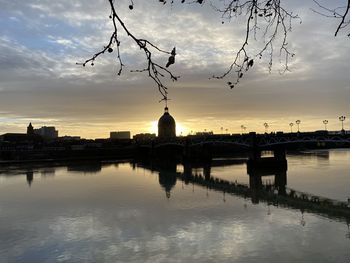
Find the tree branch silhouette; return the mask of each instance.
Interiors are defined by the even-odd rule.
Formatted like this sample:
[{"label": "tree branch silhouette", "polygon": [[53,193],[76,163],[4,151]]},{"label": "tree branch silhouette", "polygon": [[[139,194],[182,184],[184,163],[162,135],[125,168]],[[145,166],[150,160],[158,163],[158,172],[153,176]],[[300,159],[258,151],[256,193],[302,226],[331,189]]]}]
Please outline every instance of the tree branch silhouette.
[{"label": "tree branch silhouette", "polygon": [[[166,100],[168,92],[167,87],[163,82],[163,78],[167,75],[171,80],[176,81],[179,77],[174,75],[172,72],[165,67],[154,61],[152,56],[154,51],[160,53],[162,53],[170,55],[169,59],[173,60],[175,63],[175,54],[176,56],[175,48],[170,52],[164,50],[160,48],[156,45],[146,39],[138,38],[130,31],[120,17],[117,12],[114,4],[114,0],[108,0],[111,9],[111,13],[109,17],[112,21],[114,30],[111,34],[108,43],[104,46],[102,50],[96,53],[90,58],[81,63],[77,63],[75,64],[85,66],[90,63],[91,66],[94,66],[94,63],[97,58],[106,52],[112,53],[114,51],[113,47],[116,47],[117,56],[119,64],[119,69],[117,75],[121,74],[125,65],[124,64],[121,58],[121,54],[120,49],[121,42],[119,37],[119,33],[121,29],[136,43],[141,50],[143,50],[146,58],[147,64],[145,68],[137,70],[132,70],[132,72],[146,72],[151,79],[155,82],[161,95],[162,95],[162,100]],[[131,0],[131,5],[128,6],[131,11],[133,8],[133,3]]]},{"label": "tree branch silhouette", "polygon": [[[242,1],[238,0],[231,0],[223,9],[217,8],[215,9],[222,13],[222,18],[230,20],[239,16],[245,16],[246,18],[244,42],[234,57],[232,64],[228,68],[228,70],[221,75],[217,76],[213,76],[213,78],[222,79],[234,72],[236,73],[236,78],[232,81],[227,82],[231,89],[235,86],[244,75],[244,72],[248,71],[254,64],[256,58],[261,59],[266,52],[270,60],[269,61],[268,68],[270,73],[273,65],[274,50],[274,46],[280,35],[282,35],[282,39],[279,44],[279,55],[283,60],[283,68],[280,72],[290,71],[288,65],[290,57],[295,56],[288,48],[288,43],[287,39],[288,33],[292,28],[292,19],[299,19],[301,21],[299,17],[288,11],[282,6],[280,0],[265,0],[261,1],[257,0],[246,0]],[[253,53],[248,49],[248,45],[251,39],[257,40],[257,35],[259,31],[262,32],[262,38],[264,43],[257,53]]]},{"label": "tree branch silhouette", "polygon": [[[202,5],[208,2],[214,10],[221,13],[222,23],[226,20],[230,22],[238,17],[244,18],[245,22],[245,31],[243,41],[237,52],[232,56],[232,63],[228,66],[227,70],[220,75],[214,75],[210,78],[221,79],[232,77],[227,83],[230,88],[234,88],[259,59],[266,55],[268,58],[268,69],[271,73],[274,57],[278,55],[282,64],[281,74],[289,70],[289,59],[295,55],[289,50],[288,41],[288,34],[292,29],[292,21],[297,20],[301,23],[300,17],[287,10],[282,4],[280,0],[222,0],[218,1],[219,7],[208,1],[202,0],[178,0],[178,4],[197,4]],[[122,30],[131,38],[144,53],[147,64],[146,68],[130,71],[133,72],[145,72],[155,83],[162,96],[162,100],[167,100],[168,89],[164,82],[166,78],[176,81],[179,77],[175,75],[169,70],[169,66],[175,63],[176,50],[174,47],[171,52],[163,50],[153,43],[146,39],[137,38],[128,28],[118,14],[116,10],[114,0],[108,0],[111,10],[110,18],[113,23],[114,30],[111,34],[109,41],[104,48],[82,63],[76,63],[84,66],[88,64],[94,65],[95,60],[107,51],[112,54],[114,45],[115,47],[119,64],[118,76],[122,73],[124,66],[119,48],[121,44],[119,36],[119,32]],[[348,13],[350,5],[350,0],[347,0],[347,6],[331,9],[324,7],[315,0],[314,1],[325,13],[314,10],[315,12],[328,17],[333,17],[341,19],[341,20],[334,34],[337,35],[339,31],[349,25]],[[154,61],[153,56],[154,52],[169,55],[166,67]],[[249,44],[254,40],[261,44],[257,50],[249,47]],[[177,1],[175,0],[168,1],[164,0],[157,0],[164,5],[173,4]],[[134,2],[130,0],[129,10],[134,10]]]},{"label": "tree branch silhouette", "polygon": [[[332,9],[333,8],[330,8],[326,7],[315,0],[313,0],[321,11],[316,10],[314,9],[310,9],[314,12],[326,17],[338,19],[340,20],[334,34],[335,38],[338,35],[339,31],[343,29],[348,26],[349,26],[350,22],[350,16],[349,12],[350,6],[350,0],[347,0],[347,4],[344,6],[337,7]],[[348,33],[347,36],[350,37],[350,33]]]}]

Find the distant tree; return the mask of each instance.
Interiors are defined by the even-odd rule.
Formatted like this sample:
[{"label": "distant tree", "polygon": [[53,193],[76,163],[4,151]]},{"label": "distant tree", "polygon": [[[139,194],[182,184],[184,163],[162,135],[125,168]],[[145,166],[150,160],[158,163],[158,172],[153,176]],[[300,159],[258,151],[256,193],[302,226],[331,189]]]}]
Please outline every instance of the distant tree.
[{"label": "distant tree", "polygon": [[[165,6],[169,4],[172,5],[176,3],[183,4],[197,4],[199,5],[210,4],[214,11],[221,13],[222,19],[222,23],[233,20],[238,17],[243,17],[245,30],[243,43],[233,57],[232,62],[222,74],[217,76],[212,76],[212,78],[221,79],[229,77],[233,78],[226,82],[231,89],[235,87],[249,69],[253,67],[257,59],[261,58],[266,55],[269,61],[268,66],[269,71],[271,71],[274,55],[277,51],[283,62],[283,68],[281,72],[289,71],[288,64],[290,59],[295,54],[288,49],[288,34],[292,29],[292,21],[297,20],[301,23],[299,16],[286,9],[283,4],[287,0],[230,0],[213,2],[206,0],[154,0],[161,3]],[[145,72],[155,83],[164,100],[166,100],[168,92],[164,81],[165,77],[175,81],[179,78],[170,71],[169,67],[176,62],[176,48],[172,47],[167,50],[161,48],[148,39],[139,38],[131,31],[121,18],[116,8],[115,2],[118,0],[108,0],[111,10],[110,17],[114,28],[109,39],[101,50],[85,61],[77,64],[85,66],[89,64],[93,66],[96,59],[102,54],[115,52],[119,63],[118,76],[122,73],[124,66],[125,66],[121,58],[120,47],[121,43],[119,34],[123,31],[131,38],[144,53],[147,65],[144,69],[133,70],[133,72]],[[350,0],[343,0],[348,3],[340,7],[331,8],[321,5],[318,1],[314,0],[316,7],[313,11],[323,16],[334,18],[339,20],[338,26],[335,30],[335,37],[342,30],[349,26],[350,20],[349,10],[350,6]],[[254,39],[257,40],[261,39],[262,45],[258,51],[249,49],[247,44]],[[168,59],[162,64],[155,61],[153,54],[162,53],[167,55]],[[130,0],[129,9],[131,12],[134,8],[134,1]]]}]

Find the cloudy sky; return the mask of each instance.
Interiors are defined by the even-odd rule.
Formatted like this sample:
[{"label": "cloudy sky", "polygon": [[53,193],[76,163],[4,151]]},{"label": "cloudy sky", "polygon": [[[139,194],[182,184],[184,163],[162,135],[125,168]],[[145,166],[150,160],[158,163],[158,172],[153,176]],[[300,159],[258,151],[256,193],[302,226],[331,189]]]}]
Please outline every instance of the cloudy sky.
[{"label": "cloudy sky", "polygon": [[[299,15],[303,21],[294,20],[293,30],[289,35],[288,48],[297,55],[290,61],[290,72],[280,75],[281,64],[278,56],[274,57],[273,71],[268,72],[266,56],[258,60],[238,86],[231,90],[226,84],[233,77],[222,80],[208,80],[211,75],[225,72],[243,40],[244,26],[241,19],[222,22],[220,14],[212,9],[209,0],[203,5],[163,5],[155,0],[150,1],[134,0],[134,8],[131,12],[128,8],[130,0],[117,1],[117,11],[124,20],[129,29],[138,37],[146,38],[162,48],[170,51],[174,45],[177,49],[176,64],[171,67],[173,73],[182,77],[175,83],[165,80],[169,88],[170,112],[177,121],[178,133],[183,132],[210,130],[219,133],[221,127],[231,133],[241,132],[240,126],[245,125],[248,131],[264,132],[263,122],[268,122],[271,131],[290,130],[289,123],[301,119],[301,130],[315,130],[323,128],[322,120],[329,119],[328,129],[340,129],[339,115],[350,116],[349,100],[350,96],[349,53],[350,40],[344,32],[334,39],[337,20],[325,18],[313,12],[310,8],[317,8],[312,1],[282,1],[288,9]],[[107,44],[112,30],[108,0],[60,0],[56,1],[42,0],[0,0],[0,134],[7,132],[23,132],[30,121],[36,126],[56,126],[62,135],[80,135],[87,138],[108,137],[111,130],[129,130],[134,134],[142,132],[156,132],[156,122],[163,112],[164,104],[159,103],[160,95],[154,83],[145,74],[129,72],[144,67],[144,55],[125,35],[121,35],[121,55],[126,66],[121,76],[115,75],[118,69],[115,52],[105,55],[97,60],[94,67],[83,67],[75,64],[89,58]],[[252,55],[263,42],[262,38],[248,42]],[[159,63],[166,65],[167,55],[155,57]],[[331,1],[335,8],[337,2],[341,5],[342,1]],[[215,5],[223,1],[211,1]]]}]

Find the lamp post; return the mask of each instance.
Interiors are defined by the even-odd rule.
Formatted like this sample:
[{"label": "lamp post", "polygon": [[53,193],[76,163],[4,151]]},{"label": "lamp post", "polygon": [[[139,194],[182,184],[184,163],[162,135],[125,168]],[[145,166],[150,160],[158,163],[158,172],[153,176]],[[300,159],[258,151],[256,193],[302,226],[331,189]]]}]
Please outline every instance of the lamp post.
[{"label": "lamp post", "polygon": [[267,133],[269,125],[267,125],[269,124],[265,122],[263,125],[264,125],[265,129],[265,133]]},{"label": "lamp post", "polygon": [[300,120],[296,120],[296,123],[298,127],[297,130],[298,128],[298,134],[300,131],[299,126],[301,122]]},{"label": "lamp post", "polygon": [[323,120],[323,124],[325,125],[325,129],[327,132],[327,128],[328,120]]},{"label": "lamp post", "polygon": [[339,122],[340,120],[342,124],[342,130],[340,131],[344,132],[344,124],[343,124],[346,118],[345,116],[340,116],[339,118]]},{"label": "lamp post", "polygon": [[291,132],[292,134],[293,130],[294,129],[292,129],[294,124],[292,123],[289,124]]}]

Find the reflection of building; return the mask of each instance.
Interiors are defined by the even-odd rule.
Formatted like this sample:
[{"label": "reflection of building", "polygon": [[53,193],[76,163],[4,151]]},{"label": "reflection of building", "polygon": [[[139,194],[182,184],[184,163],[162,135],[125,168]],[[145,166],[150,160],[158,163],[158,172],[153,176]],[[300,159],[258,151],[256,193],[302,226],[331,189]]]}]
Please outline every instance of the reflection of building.
[{"label": "reflection of building", "polygon": [[131,138],[131,134],[130,131],[117,131],[115,132],[110,132],[110,139],[129,139]]},{"label": "reflection of building", "polygon": [[170,193],[176,184],[177,179],[176,166],[177,166],[176,163],[166,162],[164,163],[160,163],[158,168],[159,170],[159,183],[165,191],[167,199],[168,198],[170,198]]},{"label": "reflection of building", "polygon": [[67,165],[67,170],[71,172],[75,172],[92,173],[97,173],[101,171],[102,169],[102,164],[99,162],[86,162],[81,163],[74,163]]},{"label": "reflection of building", "polygon": [[148,170],[152,171],[152,173],[156,171],[157,172],[159,173],[158,177],[159,183],[162,188],[165,192],[167,198],[170,198],[171,192],[171,190],[175,187],[179,173],[177,173],[177,164],[176,162],[168,161],[159,161],[154,160],[153,162],[149,163],[150,162],[145,162],[137,163],[137,165],[136,166],[134,162],[133,164],[133,170],[137,167],[141,167]]},{"label": "reflection of building", "polygon": [[26,177],[28,185],[31,186],[33,180],[33,176],[34,174],[32,170],[28,170],[26,173]]},{"label": "reflection of building", "polygon": [[36,129],[34,129],[34,133],[43,137],[44,138],[49,139],[53,139],[58,138],[58,131],[53,126],[51,127],[43,126],[43,127]]},{"label": "reflection of building", "polygon": [[164,113],[160,118],[158,122],[158,137],[161,138],[172,138],[176,137],[176,124],[174,119],[169,113],[168,107],[165,107],[165,109]]}]

